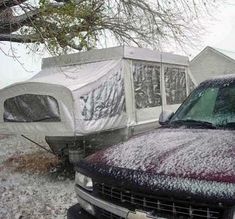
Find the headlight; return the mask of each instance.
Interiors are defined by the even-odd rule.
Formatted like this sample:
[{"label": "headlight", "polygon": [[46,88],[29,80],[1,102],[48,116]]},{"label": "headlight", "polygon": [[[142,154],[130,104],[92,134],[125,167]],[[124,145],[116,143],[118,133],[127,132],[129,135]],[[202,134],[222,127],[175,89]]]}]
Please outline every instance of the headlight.
[{"label": "headlight", "polygon": [[75,184],[77,184],[83,188],[90,191],[93,191],[93,182],[91,178],[84,175],[78,172],[76,172],[75,177]]}]

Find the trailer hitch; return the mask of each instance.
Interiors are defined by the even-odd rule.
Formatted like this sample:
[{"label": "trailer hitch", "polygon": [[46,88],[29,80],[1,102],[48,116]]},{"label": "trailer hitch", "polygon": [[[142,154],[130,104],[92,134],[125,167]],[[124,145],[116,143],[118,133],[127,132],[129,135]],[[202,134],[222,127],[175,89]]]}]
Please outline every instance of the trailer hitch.
[{"label": "trailer hitch", "polygon": [[36,142],[26,136],[22,134],[21,136],[29,141],[33,143],[39,147],[50,153],[54,155],[56,155],[54,152],[48,149],[44,146],[43,146]]}]

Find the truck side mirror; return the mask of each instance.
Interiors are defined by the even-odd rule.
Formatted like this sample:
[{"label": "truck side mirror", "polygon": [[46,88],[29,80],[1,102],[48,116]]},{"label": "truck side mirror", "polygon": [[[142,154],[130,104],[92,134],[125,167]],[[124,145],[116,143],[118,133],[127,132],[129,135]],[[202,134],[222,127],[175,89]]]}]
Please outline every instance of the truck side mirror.
[{"label": "truck side mirror", "polygon": [[168,124],[170,120],[174,114],[174,112],[170,111],[162,111],[159,117],[159,123],[160,125],[164,125]]}]

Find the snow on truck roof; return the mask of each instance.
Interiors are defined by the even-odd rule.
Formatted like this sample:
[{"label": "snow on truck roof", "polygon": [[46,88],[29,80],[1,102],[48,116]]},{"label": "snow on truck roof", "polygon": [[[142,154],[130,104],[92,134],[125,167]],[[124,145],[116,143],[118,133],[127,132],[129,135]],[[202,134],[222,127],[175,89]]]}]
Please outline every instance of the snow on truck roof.
[{"label": "snow on truck roof", "polygon": [[214,76],[210,78],[203,82],[212,81],[223,81],[228,82],[226,81],[234,80],[235,78],[235,74],[229,74],[225,75],[222,75]]}]

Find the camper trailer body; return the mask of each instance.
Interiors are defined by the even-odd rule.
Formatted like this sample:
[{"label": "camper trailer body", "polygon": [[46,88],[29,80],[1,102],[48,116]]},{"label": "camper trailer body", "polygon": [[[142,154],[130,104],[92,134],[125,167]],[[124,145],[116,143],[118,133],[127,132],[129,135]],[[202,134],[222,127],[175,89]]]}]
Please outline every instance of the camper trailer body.
[{"label": "camper trailer body", "polygon": [[14,84],[1,90],[0,127],[2,132],[30,135],[39,135],[44,137],[51,148],[55,153],[63,156],[69,154],[72,162],[103,147],[126,140],[132,136],[158,126],[158,118],[162,110],[176,110],[189,93],[195,87],[196,83],[188,69],[188,58],[184,56],[158,52],[147,49],[124,46],[97,50],[43,59],[41,71],[28,81]]}]

